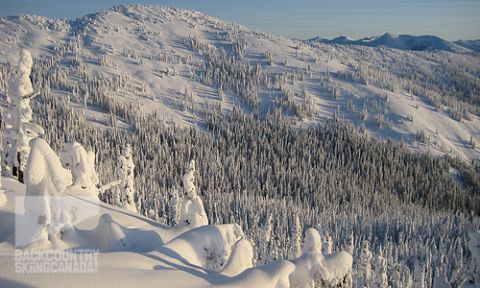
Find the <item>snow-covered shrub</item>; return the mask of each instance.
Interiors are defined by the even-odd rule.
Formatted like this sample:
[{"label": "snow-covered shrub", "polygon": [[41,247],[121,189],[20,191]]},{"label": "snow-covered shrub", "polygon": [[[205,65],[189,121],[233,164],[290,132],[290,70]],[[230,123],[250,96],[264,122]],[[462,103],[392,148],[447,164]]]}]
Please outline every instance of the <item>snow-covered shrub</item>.
[{"label": "snow-covered shrub", "polygon": [[178,225],[183,226],[187,226],[191,228],[199,227],[204,225],[208,225],[208,220],[203,204],[202,200],[197,194],[197,189],[195,183],[194,175],[195,171],[195,161],[191,160],[188,165],[185,173],[183,177],[183,182],[184,194],[181,200],[180,209],[180,214],[179,221]]},{"label": "snow-covered shrub", "polygon": [[62,195],[66,188],[71,182],[71,173],[63,168],[58,157],[45,140],[37,138],[30,142],[31,149],[25,172],[26,195],[24,204],[25,208],[25,215],[32,225],[30,233],[32,242],[36,240],[49,241],[53,241],[58,238],[61,230],[70,227],[68,213],[62,208],[61,201],[58,196]]},{"label": "snow-covered shrub", "polygon": [[75,191],[85,191],[85,195],[98,196],[98,190],[97,185],[99,181],[95,168],[95,155],[93,151],[88,151],[80,144],[76,142],[65,143],[60,153],[60,158],[63,166],[71,171],[73,179],[73,184],[71,188],[75,188]]}]

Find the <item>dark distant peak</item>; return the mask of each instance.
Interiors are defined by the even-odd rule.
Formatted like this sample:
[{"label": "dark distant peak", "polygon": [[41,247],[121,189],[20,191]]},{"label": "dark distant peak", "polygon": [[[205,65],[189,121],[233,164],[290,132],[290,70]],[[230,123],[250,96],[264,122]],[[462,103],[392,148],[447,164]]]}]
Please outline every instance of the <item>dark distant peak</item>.
[{"label": "dark distant peak", "polygon": [[349,45],[358,45],[372,47],[379,47],[381,46],[396,49],[418,51],[445,51],[462,53],[463,52],[469,52],[469,46],[475,46],[466,44],[462,45],[444,40],[436,36],[428,35],[416,36],[404,34],[399,35],[390,33],[386,33],[380,36],[362,38],[357,40],[353,40],[344,36],[337,37],[330,40],[317,37],[308,41],[313,42],[328,44]]},{"label": "dark distant peak", "polygon": [[480,39],[475,39],[477,40],[458,40],[453,43],[476,52],[480,52]]}]

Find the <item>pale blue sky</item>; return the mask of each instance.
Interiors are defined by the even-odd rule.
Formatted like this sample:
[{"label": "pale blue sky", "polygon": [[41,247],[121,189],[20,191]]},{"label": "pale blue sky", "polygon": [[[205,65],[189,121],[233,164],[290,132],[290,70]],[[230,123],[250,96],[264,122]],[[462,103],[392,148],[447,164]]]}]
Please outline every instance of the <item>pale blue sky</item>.
[{"label": "pale blue sky", "polygon": [[448,40],[467,39],[480,39],[480,0],[288,0],[179,0],[63,0],[0,0],[0,15],[34,14],[51,17],[64,18],[74,18],[119,4],[139,3],[144,4],[154,4],[198,10],[207,14],[238,23],[263,31],[275,32],[287,36],[303,39],[319,36],[330,38],[340,35],[344,35],[356,38],[374,35],[378,35],[388,32],[402,34],[422,35],[427,34],[439,36]]}]

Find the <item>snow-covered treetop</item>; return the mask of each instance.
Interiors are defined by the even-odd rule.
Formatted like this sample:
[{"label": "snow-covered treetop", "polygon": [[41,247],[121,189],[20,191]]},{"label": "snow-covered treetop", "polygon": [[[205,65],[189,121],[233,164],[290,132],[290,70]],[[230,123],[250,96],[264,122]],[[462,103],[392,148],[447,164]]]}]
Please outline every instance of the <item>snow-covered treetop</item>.
[{"label": "snow-covered treetop", "polygon": [[16,98],[25,96],[33,92],[32,84],[29,78],[33,64],[33,60],[31,55],[29,51],[23,48],[20,52],[17,69],[14,76],[10,79],[8,95],[11,97]]},{"label": "snow-covered treetop", "polygon": [[195,160],[192,159],[189,163],[186,169],[185,173],[183,177],[183,184],[185,191],[186,195],[190,198],[194,198],[197,196],[196,192],[196,188],[194,176],[195,170],[196,170],[195,165]]},{"label": "snow-covered treetop", "polygon": [[321,237],[319,233],[316,229],[312,228],[310,228],[306,230],[304,240],[304,245],[302,251],[302,253],[315,253],[320,254],[321,252],[321,243],[322,245]]},{"label": "snow-covered treetop", "polygon": [[[30,143],[31,150],[25,171],[25,183],[27,186],[38,185],[48,180],[54,185],[57,193],[62,193],[71,182],[71,175],[68,170],[63,168],[58,157],[45,140],[40,138],[35,138]],[[46,189],[41,189],[37,192],[39,196],[42,191]]]}]

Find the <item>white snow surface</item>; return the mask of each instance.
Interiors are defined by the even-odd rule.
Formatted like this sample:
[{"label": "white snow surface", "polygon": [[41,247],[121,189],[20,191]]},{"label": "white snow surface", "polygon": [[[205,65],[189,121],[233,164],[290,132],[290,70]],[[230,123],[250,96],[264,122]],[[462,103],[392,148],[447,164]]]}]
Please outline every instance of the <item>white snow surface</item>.
[{"label": "white snow surface", "polygon": [[[71,229],[64,232],[62,238],[57,240],[56,246],[30,246],[29,249],[99,249],[97,273],[81,274],[72,273],[42,274],[29,274],[15,273],[15,217],[23,217],[16,214],[15,201],[23,201],[27,187],[11,177],[3,177],[2,182],[8,201],[0,211],[0,287],[160,287],[243,287],[286,288],[291,287],[289,275],[296,270],[295,261],[279,260],[266,265],[252,267],[253,250],[250,242],[246,240],[240,227],[236,224],[216,225],[207,225],[186,231],[162,225],[125,209],[94,201],[85,203],[84,209],[91,209],[91,206],[100,205],[99,211],[91,217],[75,223]],[[81,195],[82,191],[69,190],[66,196],[77,197],[76,192]],[[58,160],[56,167],[63,170]],[[36,148],[31,151],[34,156]]]}]

